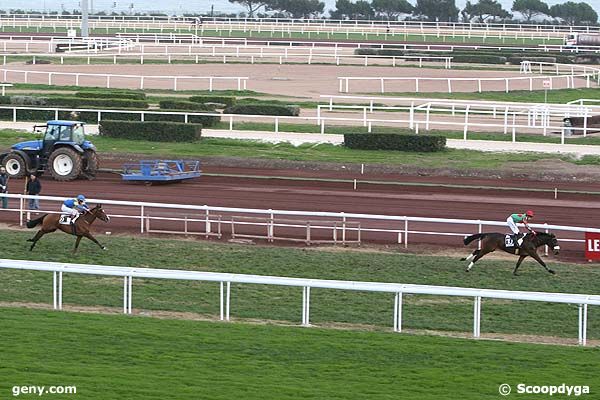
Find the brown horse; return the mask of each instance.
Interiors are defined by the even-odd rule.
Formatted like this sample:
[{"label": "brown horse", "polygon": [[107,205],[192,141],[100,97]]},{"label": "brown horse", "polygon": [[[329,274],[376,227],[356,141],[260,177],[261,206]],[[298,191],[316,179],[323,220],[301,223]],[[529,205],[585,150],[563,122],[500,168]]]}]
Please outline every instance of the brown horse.
[{"label": "brown horse", "polygon": [[532,233],[528,234],[523,238],[523,242],[520,247],[507,245],[506,238],[508,235],[501,233],[482,233],[468,236],[464,238],[464,244],[467,245],[476,240],[481,238],[481,248],[474,251],[467,257],[461,260],[471,261],[465,270],[469,272],[475,263],[485,255],[498,249],[502,250],[508,253],[518,255],[519,258],[513,272],[514,275],[518,275],[517,270],[524,259],[529,256],[533,258],[551,274],[556,274],[553,270],[549,269],[537,253],[538,246],[547,245],[552,247],[554,254],[557,255],[560,249],[557,239],[554,234],[548,233]]},{"label": "brown horse", "polygon": [[43,236],[48,233],[54,232],[58,229],[66,233],[73,235],[77,237],[73,252],[77,251],[81,239],[85,237],[94,242],[104,250],[107,248],[100,243],[90,234],[91,225],[97,218],[108,223],[110,219],[103,210],[101,205],[97,205],[84,213],[75,221],[75,231],[71,224],[63,224],[59,223],[61,214],[46,214],[36,219],[27,222],[27,227],[32,228],[41,224],[41,228],[32,239],[27,240],[32,243],[30,248],[30,252],[34,248],[38,240]]}]

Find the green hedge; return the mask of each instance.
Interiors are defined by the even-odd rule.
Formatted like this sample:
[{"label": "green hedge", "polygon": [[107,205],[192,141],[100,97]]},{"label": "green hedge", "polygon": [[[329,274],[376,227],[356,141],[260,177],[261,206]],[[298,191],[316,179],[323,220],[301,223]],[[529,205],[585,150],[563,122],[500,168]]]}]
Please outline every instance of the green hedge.
[{"label": "green hedge", "polygon": [[191,124],[168,122],[136,122],[126,121],[102,120],[99,126],[100,135],[115,138],[133,140],[142,140],[158,142],[192,142],[198,140],[201,135],[202,124]]},{"label": "green hedge", "polygon": [[182,101],[164,100],[159,102],[160,109],[178,110],[195,111],[199,111],[214,112],[216,109],[212,106],[200,103],[189,101]]},{"label": "green hedge", "polygon": [[11,96],[0,96],[0,104],[11,104]]},{"label": "green hedge", "polygon": [[517,56],[513,56],[508,58],[509,63],[515,65],[520,65],[522,61],[542,62],[555,63],[557,62],[556,57],[539,57]]},{"label": "green hedge", "polygon": [[252,103],[248,104],[242,104],[229,107],[224,110],[224,114],[238,114],[261,115],[290,116],[298,116],[300,112],[300,108],[297,106],[289,105],[287,106],[271,104],[257,104]]},{"label": "green hedge", "polygon": [[232,96],[222,96],[202,95],[197,96],[193,96],[189,98],[189,101],[199,103],[215,103],[224,104],[229,107],[234,105],[236,102],[236,97]]},{"label": "green hedge", "polygon": [[110,99],[117,99],[140,100],[146,100],[146,95],[142,92],[118,91],[99,92],[101,91],[80,91],[75,94],[75,96],[81,98]]},{"label": "green hedge", "polygon": [[57,107],[82,108],[90,107],[99,108],[131,108],[146,109],[150,106],[146,101],[138,100],[107,98],[100,99],[88,98],[66,97],[52,97],[47,99],[47,105]]},{"label": "green hedge", "polygon": [[[210,127],[218,124],[221,120],[221,116],[204,116],[188,115],[188,123],[196,124],[200,124],[204,127]],[[177,122],[181,123],[185,123],[185,118],[183,115],[163,114],[147,114],[144,119],[147,121]],[[164,111],[168,111],[181,112],[181,110],[161,110]]]},{"label": "green hedge", "polygon": [[350,134],[344,134],[344,146],[352,149],[375,150],[393,150],[419,152],[435,152],[444,150],[446,147],[446,139],[444,136],[424,135],[414,135],[379,133],[358,134],[354,133]]}]

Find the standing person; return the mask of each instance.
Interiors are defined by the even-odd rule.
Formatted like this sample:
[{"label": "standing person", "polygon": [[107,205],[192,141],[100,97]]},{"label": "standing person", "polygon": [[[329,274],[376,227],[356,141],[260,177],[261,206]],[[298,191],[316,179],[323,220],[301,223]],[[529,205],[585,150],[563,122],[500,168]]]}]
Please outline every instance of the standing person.
[{"label": "standing person", "polygon": [[[4,166],[0,166],[0,193],[8,193],[8,176],[6,172],[6,170]],[[4,209],[8,208],[8,198],[4,197],[2,197],[2,208]]]},{"label": "standing person", "polygon": [[39,210],[39,199],[37,195],[39,195],[41,191],[41,183],[35,174],[30,174],[30,178],[27,184],[27,194],[29,195],[36,196],[36,197],[29,199],[29,210]]},{"label": "standing person", "polygon": [[519,229],[516,224],[518,223],[522,223],[528,231],[533,232],[528,223],[533,219],[534,215],[533,211],[527,210],[525,213],[521,214],[518,213],[512,214],[507,218],[507,223],[514,235],[514,238],[517,239],[517,245],[520,247],[523,241],[524,237],[522,237]]}]

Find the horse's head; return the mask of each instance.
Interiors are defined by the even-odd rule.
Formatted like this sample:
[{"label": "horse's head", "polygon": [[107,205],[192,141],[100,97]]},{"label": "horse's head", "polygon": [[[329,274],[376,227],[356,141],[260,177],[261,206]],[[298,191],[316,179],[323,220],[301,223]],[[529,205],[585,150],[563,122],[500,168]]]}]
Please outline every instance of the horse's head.
[{"label": "horse's head", "polygon": [[560,250],[560,245],[559,247],[558,241],[556,237],[553,233],[544,233],[545,244],[546,244],[552,248],[554,255],[558,255]]},{"label": "horse's head", "polygon": [[107,215],[103,209],[101,204],[99,204],[92,208],[89,212],[92,214],[97,218],[103,221],[104,222],[109,222],[111,218]]}]

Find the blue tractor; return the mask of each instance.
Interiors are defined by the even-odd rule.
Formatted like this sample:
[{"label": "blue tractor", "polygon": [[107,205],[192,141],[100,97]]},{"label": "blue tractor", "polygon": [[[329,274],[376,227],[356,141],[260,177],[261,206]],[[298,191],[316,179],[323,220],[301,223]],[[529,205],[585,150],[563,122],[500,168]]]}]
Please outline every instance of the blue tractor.
[{"label": "blue tractor", "polygon": [[92,179],[97,171],[99,164],[95,146],[85,138],[84,123],[77,121],[67,121],[53,120],[44,125],[34,127],[34,132],[42,132],[43,136],[39,139],[18,143],[11,147],[11,151],[0,155],[0,164],[4,165],[9,176],[13,178],[20,178],[29,173],[42,173],[48,170],[55,180],[66,181],[82,178]]}]

